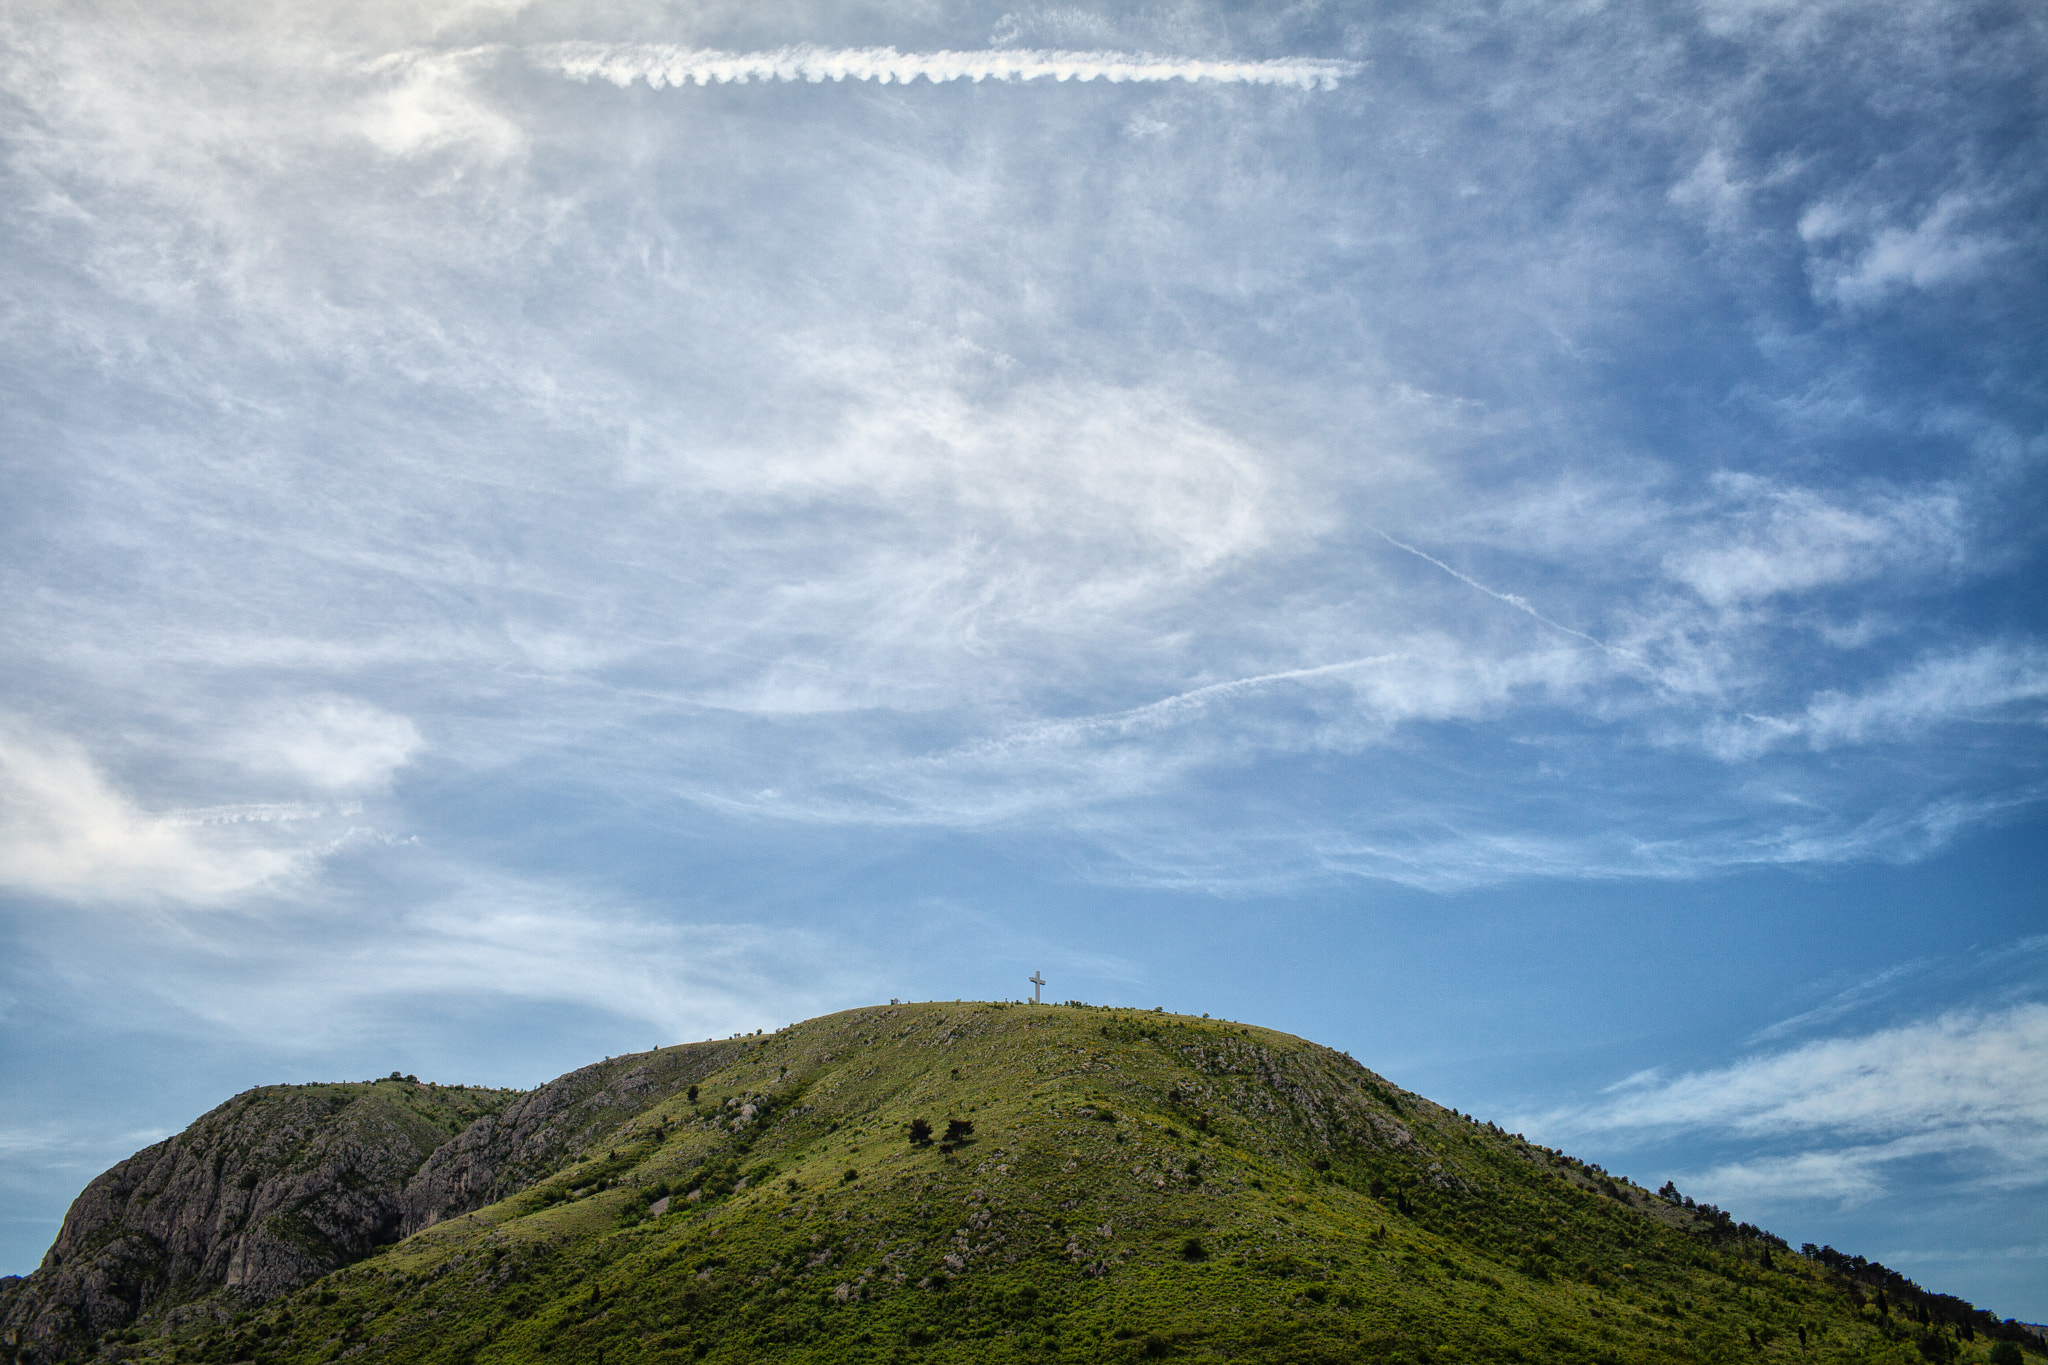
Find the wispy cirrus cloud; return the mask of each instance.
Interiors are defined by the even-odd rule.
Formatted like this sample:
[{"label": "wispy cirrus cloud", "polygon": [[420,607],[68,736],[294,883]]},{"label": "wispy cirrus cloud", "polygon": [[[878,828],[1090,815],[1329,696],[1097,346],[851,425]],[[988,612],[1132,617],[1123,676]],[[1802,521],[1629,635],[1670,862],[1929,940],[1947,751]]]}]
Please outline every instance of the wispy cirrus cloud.
[{"label": "wispy cirrus cloud", "polygon": [[1747,714],[1715,720],[1707,729],[1710,749],[1735,760],[1790,742],[1822,751],[1865,744],[1910,742],[1930,730],[1959,722],[2004,720],[2025,727],[2048,723],[2042,704],[2048,700],[2048,651],[2027,644],[1986,644],[1962,653],[1916,660],[1858,693],[1824,691],[1810,699],[1803,713],[1776,716]]},{"label": "wispy cirrus cloud", "polygon": [[424,1013],[521,1015],[544,1009],[662,1043],[803,1018],[876,993],[901,964],[832,928],[764,924],[704,911],[655,911],[546,878],[522,877],[407,850],[440,893],[392,907],[366,887],[284,885],[265,895],[240,894],[202,917],[148,916],[109,936],[104,919],[82,916],[45,921],[32,942],[55,959],[100,1020],[303,1054],[348,1047],[352,1036],[381,1035]]},{"label": "wispy cirrus cloud", "polygon": [[[1235,147],[1227,170],[1102,129],[1101,183],[1082,187],[1010,124],[985,125],[1001,157],[964,160],[918,118],[879,138],[795,111],[747,145],[671,144],[656,106],[594,97],[552,133],[607,152],[588,162],[535,135],[514,47],[496,39],[308,67],[294,46],[164,43],[253,93],[222,106],[207,72],[164,69],[148,100],[80,61],[90,100],[45,73],[17,72],[26,102],[49,129],[16,163],[38,202],[88,206],[79,235],[34,237],[54,259],[84,259],[122,308],[46,303],[50,335],[93,336],[205,412],[239,371],[341,375],[390,404],[272,399],[138,442],[106,432],[111,496],[84,500],[90,534],[53,547],[14,609],[54,664],[148,715],[216,704],[215,683],[281,669],[307,694],[345,694],[382,669],[429,678],[375,745],[356,717],[346,764],[309,739],[263,743],[272,770],[336,792],[386,789],[393,774],[523,752],[600,754],[593,770],[763,818],[972,827],[1061,819],[1114,866],[1215,887],[1374,874],[1461,887],[1524,875],[1680,875],[1743,863],[1917,853],[2024,796],[1994,753],[1967,765],[1936,738],[1955,725],[2026,726],[2027,641],[1929,637],[1916,658],[1881,647],[1984,561],[1970,480],[1733,470],[1641,456],[1504,487],[1488,470],[1538,406],[1431,375],[1406,330],[1360,315],[1292,357],[1218,322],[1293,299],[1322,222],[1350,221],[1339,182],[1285,171],[1261,149],[1305,133],[1190,91],[1168,63],[1111,87]],[[1445,788],[1463,766],[1435,725],[1490,736],[1501,762],[1487,793],[1359,783],[1336,807],[1276,808],[1244,837],[1175,838],[1206,785],[1251,767],[1436,751]],[[1532,822],[1515,764],[1538,749],[1596,789],[1625,783],[1644,746],[1712,759],[1667,781],[1601,830]],[[1422,307],[1435,228],[1373,197],[1389,274],[1332,293],[1493,335],[1483,304],[1455,290]],[[591,79],[717,80],[699,44],[533,47]],[[92,548],[141,528],[178,573],[148,602],[101,590]],[[825,48],[768,49],[748,79],[902,79],[917,70]],[[1896,787],[1795,764],[1797,754],[1886,746],[1902,735],[1923,746],[1927,771]],[[702,166],[671,179],[619,160],[615,119]],[[1465,242],[1537,290],[1549,257],[1517,232]],[[1661,197],[1634,221],[1592,220],[1580,249],[1633,259]],[[734,737],[760,718],[845,720],[777,753]],[[668,706],[714,719],[614,750],[608,738]],[[1038,50],[931,47],[944,53],[1038,80]],[[461,718],[475,689],[518,698],[488,739]],[[297,451],[339,440],[357,479],[336,489]],[[781,212],[799,181],[832,196],[832,212]],[[1057,220],[1040,218],[1020,186],[1036,178],[1061,196]],[[1564,422],[1604,427],[1620,406],[1595,394]],[[1133,345],[1105,344],[1123,316],[1148,319]],[[1253,246],[1272,221],[1291,223],[1284,252]],[[232,298],[232,328],[193,299]],[[1346,78],[1317,107],[1371,93]],[[65,157],[68,145],[124,148],[108,158]],[[207,522],[227,487],[241,515]],[[297,175],[323,164],[357,189]],[[512,552],[492,518],[527,527]],[[1490,176],[1521,174],[1475,146]],[[869,727],[879,714],[943,720]]]},{"label": "wispy cirrus cloud", "polygon": [[330,951],[314,958],[297,951],[292,935],[249,935],[240,951],[219,944],[226,961],[214,969],[237,986],[183,1002],[181,1008],[207,1027],[258,1037],[270,1019],[307,1010],[329,1022],[311,1044],[434,1000],[451,998],[511,1008],[558,1006],[631,1022],[665,1042],[707,1036],[731,1020],[786,1022],[825,1010],[841,999],[870,997],[878,966],[840,936],[808,930],[650,915],[622,905],[600,903],[560,885],[481,875],[449,897],[389,919],[370,919],[351,932],[319,931]]},{"label": "wispy cirrus cloud", "polygon": [[79,1169],[96,1170],[104,1162],[99,1153],[112,1152],[123,1154],[169,1135],[169,1130],[143,1129],[110,1135],[96,1128],[45,1123],[40,1125],[0,1127],[0,1156],[12,1161],[35,1159],[46,1165],[57,1165],[57,1157],[76,1157],[77,1161],[69,1163]]},{"label": "wispy cirrus cloud", "polygon": [[1714,607],[1726,609],[1781,595],[1832,587],[1887,572],[1937,570],[1957,562],[1963,553],[1962,511],[1954,494],[1941,490],[1894,492],[1855,500],[1755,476],[1723,475],[1716,480],[1714,513],[1681,530],[1685,517],[1672,529],[1693,542],[1666,554],[1663,569]]},{"label": "wispy cirrus cloud", "polygon": [[1850,308],[1870,308],[1892,293],[1910,288],[1924,290],[1965,282],[1982,274],[2011,244],[1995,233],[1969,227],[1971,220],[1992,218],[1996,205],[1983,203],[1981,195],[1952,191],[1943,195],[1911,227],[1882,222],[1879,213],[1826,200],[1809,208],[1799,221],[1799,234],[1816,252],[1810,270],[1816,295]]},{"label": "wispy cirrus cloud", "polygon": [[411,721],[354,698],[327,695],[289,699],[260,710],[256,723],[239,730],[229,742],[234,755],[248,768],[293,779],[322,790],[344,792],[381,787],[417,755],[423,740]]},{"label": "wispy cirrus cloud", "polygon": [[2025,1188],[2048,1182],[2048,1005],[2028,1003],[2002,1009],[1956,1012],[1854,1036],[1821,1039],[1780,1051],[1760,1053],[1721,1068],[1669,1077],[1652,1070],[1615,1085],[1598,1101],[1529,1118],[1528,1124],[1548,1133],[1628,1142],[1688,1133],[1752,1146],[1753,1154],[1717,1164],[1691,1178],[1706,1191],[1731,1197],[1869,1199],[1887,1188],[1887,1172],[1910,1160],[1939,1159],[1962,1169],[1965,1182],[1992,1188]]},{"label": "wispy cirrus cloud", "polygon": [[1752,1034],[1746,1041],[1750,1045],[1772,1041],[1833,1021],[1886,994],[1901,983],[1927,971],[1935,965],[1932,960],[1921,960],[1894,965],[1872,974],[1838,991],[1819,1005],[1795,1015],[1775,1022]]},{"label": "wispy cirrus cloud", "polygon": [[[286,888],[314,874],[323,858],[366,839],[390,838],[357,825],[360,801],[275,800],[149,810],[77,740],[17,718],[0,717],[0,888],[60,902],[96,905],[221,905]],[[409,722],[347,698],[321,697],[273,710],[264,723],[232,736],[223,747],[260,786],[275,782],[326,798],[379,786],[419,742]]]},{"label": "wispy cirrus cloud", "polygon": [[[1716,81],[1627,24],[1590,49],[1560,30],[1540,74],[1478,45],[1444,86],[1402,82],[1464,41],[1456,24],[1382,25],[1303,50],[1276,19],[1255,48],[1314,57],[1208,63],[1132,53],[1235,51],[1212,29],[1052,11],[1006,16],[995,37],[865,45],[512,41],[486,12],[428,22],[318,10],[217,22],[163,13],[135,32],[76,19],[11,20],[45,57],[5,68],[36,135],[12,142],[21,210],[16,355],[51,393],[98,374],[126,395],[66,419],[74,454],[22,484],[49,517],[23,520],[5,610],[109,769],[152,734],[195,736],[160,807],[211,809],[386,795],[402,775],[476,774],[515,760],[568,762],[637,802],[688,796],[758,820],[1053,829],[1094,845],[1088,868],[1213,888],[1375,875],[1446,888],[1533,876],[1684,876],[1727,866],[1914,855],[2033,800],[2041,664],[2026,622],[1953,609],[2022,554],[1995,516],[2019,459],[1837,459],[1815,433],[1843,421],[1896,455],[1940,435],[1802,329],[1810,295],[1722,289],[1667,217],[1740,200],[1741,249],[1793,264],[1910,228],[1931,251],[2025,196],[2018,179],[1951,204],[1924,175],[1907,194],[1856,159],[1766,152],[1772,81]],[[591,82],[1084,79],[1117,109],[980,110],[972,156],[929,100],[889,115],[783,101],[719,141],[681,135],[674,104],[559,88],[565,72]],[[1648,139],[1637,169],[1572,183],[1574,213],[1539,221],[1557,131],[1622,118],[1595,76],[1624,60],[1676,94],[1628,123]],[[1841,72],[1892,69],[1839,5],[1717,28],[1762,73],[1849,45]],[[1587,378],[1643,348],[1611,320],[1657,312],[1707,360],[1608,383]],[[1541,112],[1501,145],[1442,121],[1498,76]],[[1278,773],[1256,811],[1207,816],[1206,793],[1249,772]],[[1631,444],[1664,419],[1643,393],[1679,395],[1710,434]],[[1324,116],[1381,131],[1339,166],[1318,150]],[[266,711],[279,687],[298,697],[382,696],[375,713],[311,701]],[[1933,100],[1945,76],[1909,63],[1905,98]],[[1314,101],[1242,100],[1257,83],[1318,90]],[[1949,31],[1933,5],[1900,20],[1921,37]],[[1591,306],[1570,282],[1596,279],[1628,307]],[[1122,135],[1137,116],[1203,144]],[[238,740],[194,717],[254,711]],[[2010,427],[1988,398],[1952,421]],[[1974,113],[1929,134],[1977,146]]]}]

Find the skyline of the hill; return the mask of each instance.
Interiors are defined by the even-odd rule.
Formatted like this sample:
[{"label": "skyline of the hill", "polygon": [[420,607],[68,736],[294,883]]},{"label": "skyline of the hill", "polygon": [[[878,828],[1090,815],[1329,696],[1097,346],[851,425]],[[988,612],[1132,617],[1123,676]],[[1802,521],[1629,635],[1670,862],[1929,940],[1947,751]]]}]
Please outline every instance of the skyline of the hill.
[{"label": "skyline of the hill", "polygon": [[2004,0],[1715,0],[1642,6],[1373,3],[456,0],[144,7],[75,0],[0,12],[0,1272],[31,1267],[92,1172],[250,1084],[400,1072],[527,1087],[582,1058],[767,1027],[876,999],[1018,996],[1041,969],[1054,996],[1254,1019],[1346,1049],[1400,1084],[1802,1241],[1848,1247],[2018,1317],[2048,1320],[2048,479],[2048,13]]}]

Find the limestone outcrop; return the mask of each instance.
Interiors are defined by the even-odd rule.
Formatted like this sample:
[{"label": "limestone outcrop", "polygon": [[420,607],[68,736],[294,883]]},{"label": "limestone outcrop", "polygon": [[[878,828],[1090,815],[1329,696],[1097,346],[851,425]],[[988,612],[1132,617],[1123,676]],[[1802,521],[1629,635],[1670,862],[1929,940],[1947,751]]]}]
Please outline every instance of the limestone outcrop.
[{"label": "limestone outcrop", "polygon": [[184,1132],[145,1149],[96,1178],[74,1202],[51,1249],[36,1272],[0,1289],[0,1349],[24,1361],[51,1360],[126,1324],[144,1311],[222,1292],[236,1300],[259,1302],[361,1258],[400,1235],[407,1184],[432,1153],[469,1125],[495,1114],[519,1095],[517,1091],[441,1087],[395,1078],[372,1083],[272,1086],[245,1092],[201,1117]]},{"label": "limestone outcrop", "polygon": [[400,1234],[407,1236],[444,1219],[479,1209],[522,1189],[603,1144],[635,1116],[729,1063],[750,1045],[742,1040],[697,1044],[612,1059],[580,1068],[514,1100],[498,1113],[481,1118],[426,1160],[405,1190]]},{"label": "limestone outcrop", "polygon": [[53,1362],[145,1315],[159,1317],[167,1310],[221,1314],[286,1293],[425,1227],[504,1199],[610,1141],[638,1114],[719,1069],[757,1043],[735,1038],[613,1058],[578,1069],[530,1092],[430,1085],[395,1076],[378,1082],[264,1087],[244,1093],[96,1178],[74,1202],[49,1253],[31,1276],[0,1280],[0,1361]]}]

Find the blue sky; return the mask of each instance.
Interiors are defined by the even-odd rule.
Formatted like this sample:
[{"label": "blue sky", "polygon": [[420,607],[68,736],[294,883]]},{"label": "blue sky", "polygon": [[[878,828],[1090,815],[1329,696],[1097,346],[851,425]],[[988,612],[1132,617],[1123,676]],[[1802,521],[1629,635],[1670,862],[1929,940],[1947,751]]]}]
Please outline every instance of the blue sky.
[{"label": "blue sky", "polygon": [[0,478],[0,1271],[26,1272],[91,1174],[248,1084],[389,1072],[528,1086],[598,1055],[770,1025],[881,998],[1012,997],[1041,968],[1055,996],[1232,1015],[1342,1046],[1406,1086],[1780,1231],[1877,1258],[2004,1314],[2048,1320],[2048,647],[2043,594],[2048,19],[2027,5],[1743,0],[1683,5],[474,4],[13,6],[0,19]]}]

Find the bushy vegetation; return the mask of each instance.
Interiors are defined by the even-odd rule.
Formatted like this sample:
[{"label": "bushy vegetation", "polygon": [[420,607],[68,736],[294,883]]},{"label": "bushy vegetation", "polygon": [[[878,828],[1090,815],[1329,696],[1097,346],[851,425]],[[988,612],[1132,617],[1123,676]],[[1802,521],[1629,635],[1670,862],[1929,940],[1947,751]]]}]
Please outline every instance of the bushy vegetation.
[{"label": "bushy vegetation", "polygon": [[1995,1362],[2019,1340],[1960,1314],[1821,1254],[1628,1182],[1411,1095],[1329,1049],[1229,1022],[1070,1005],[895,1005],[825,1017],[761,1038],[699,1086],[646,1109],[594,1151],[511,1199],[443,1224],[230,1323],[190,1324],[108,1347],[111,1354],[185,1361],[461,1363],[1119,1361],[1183,1357],[1250,1361],[1527,1362]]}]

